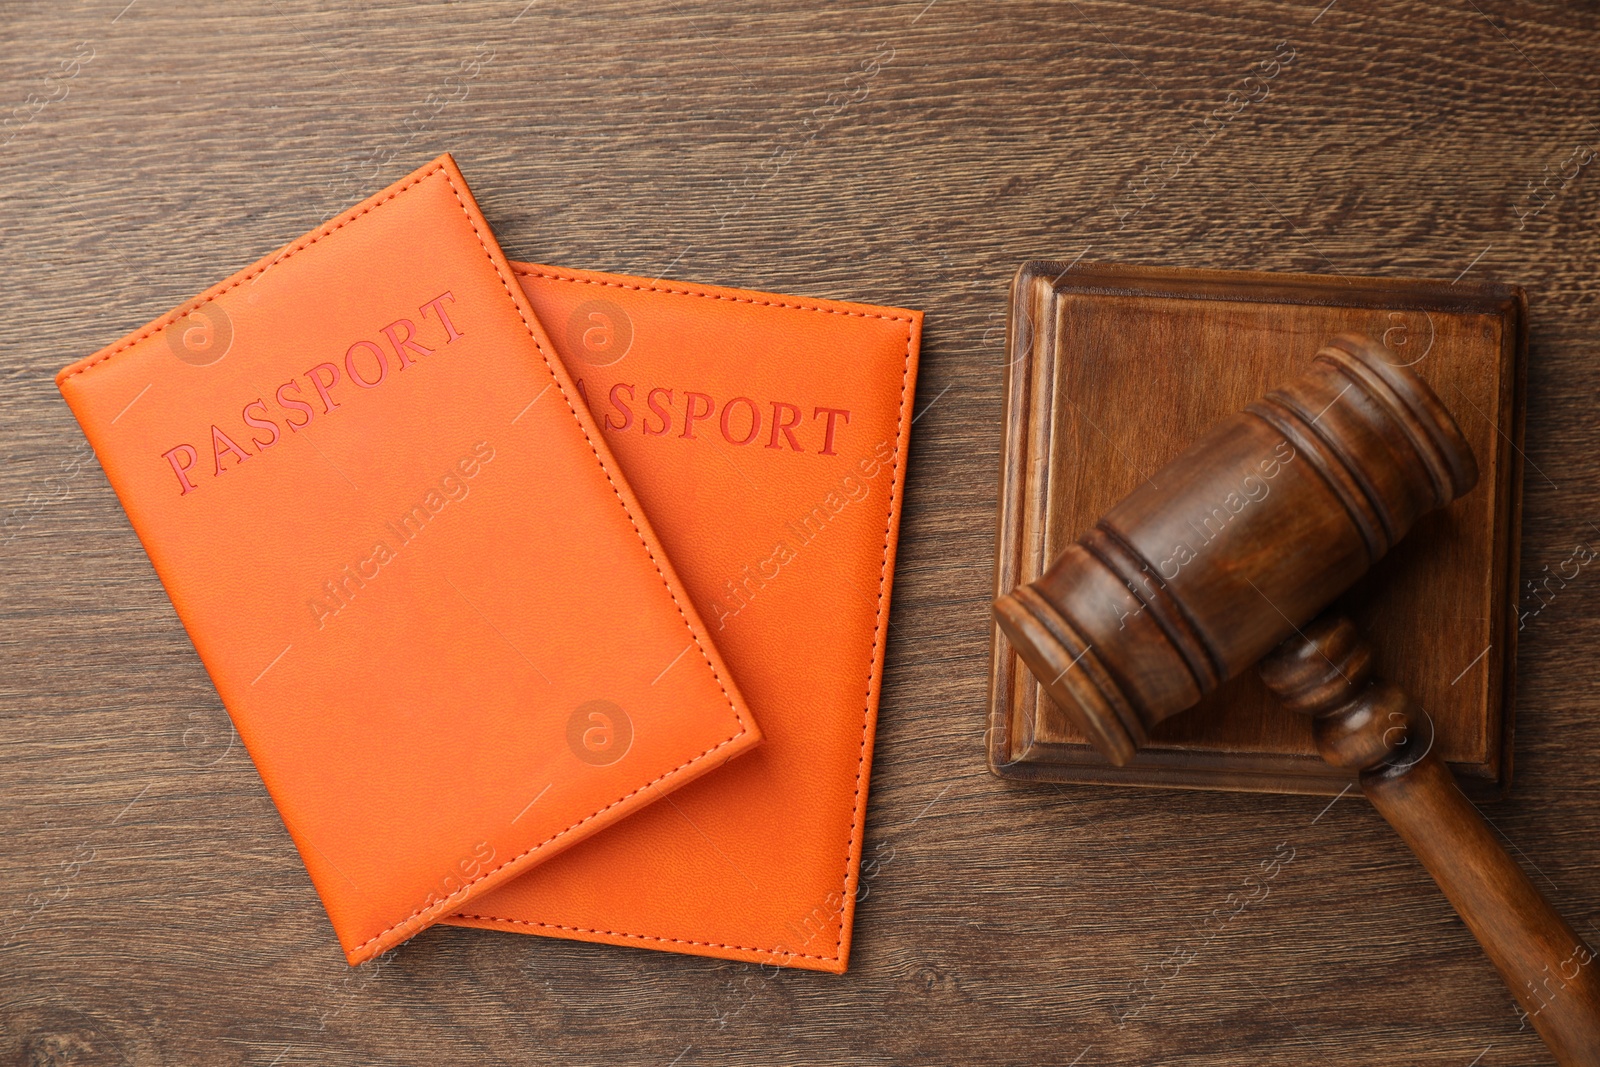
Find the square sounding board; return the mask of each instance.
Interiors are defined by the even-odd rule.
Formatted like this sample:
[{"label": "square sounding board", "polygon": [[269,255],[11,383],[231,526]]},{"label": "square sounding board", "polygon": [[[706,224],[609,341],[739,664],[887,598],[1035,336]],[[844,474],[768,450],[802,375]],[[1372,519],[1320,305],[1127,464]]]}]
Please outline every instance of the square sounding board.
[{"label": "square sounding board", "polygon": [[[1505,285],[1033,262],[1020,269],[1012,288],[995,596],[1034,579],[1103,513],[1218,421],[1307,369],[1316,351],[1341,331],[1366,332],[1422,375],[1459,422],[1480,467],[1479,484],[1447,508],[1427,516],[1337,604],[1364,628],[1378,654],[1377,670],[1404,688],[1435,722],[1438,747],[1469,795],[1494,797],[1508,789],[1511,771],[1526,303],[1522,289]],[[993,626],[988,749],[993,773],[1013,779],[1333,795],[1351,780],[1315,754],[1309,718],[1278,708],[1252,670],[1156,728],[1147,747],[1121,768],[1102,758],[1049,699],[997,629]]]}]

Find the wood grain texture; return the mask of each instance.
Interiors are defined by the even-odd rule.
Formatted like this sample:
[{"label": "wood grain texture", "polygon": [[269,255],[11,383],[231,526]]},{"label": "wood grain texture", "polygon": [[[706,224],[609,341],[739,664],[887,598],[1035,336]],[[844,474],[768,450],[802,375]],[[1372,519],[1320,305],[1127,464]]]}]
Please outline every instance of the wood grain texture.
[{"label": "wood grain texture", "polygon": [[[987,773],[983,744],[1007,283],[1020,262],[1034,258],[1512,282],[1528,288],[1531,323],[1522,574],[1536,581],[1600,539],[1594,367],[1600,270],[1595,118],[1600,17],[1592,7],[1483,0],[1390,7],[1360,0],[1132,5],[1096,2],[708,5],[689,0],[319,4],[19,0],[0,13],[0,105],[7,109],[0,218],[3,635],[0,639],[0,1061],[30,1064],[793,1063],[1365,1064],[1502,1065],[1547,1062],[1542,1046],[1426,873],[1363,800],[1017,785]],[[128,524],[52,385],[50,375],[446,149],[454,151],[508,253],[525,259],[916,307],[928,314],[852,968],[843,978],[453,928],[430,931],[372,968],[348,972],[294,851]],[[1573,927],[1593,940],[1600,917],[1599,567],[1522,594],[1515,794],[1482,809]],[[1287,39],[1297,52],[1262,97],[1243,81]],[[1271,895],[1236,912],[1243,879],[1268,871]]]}]

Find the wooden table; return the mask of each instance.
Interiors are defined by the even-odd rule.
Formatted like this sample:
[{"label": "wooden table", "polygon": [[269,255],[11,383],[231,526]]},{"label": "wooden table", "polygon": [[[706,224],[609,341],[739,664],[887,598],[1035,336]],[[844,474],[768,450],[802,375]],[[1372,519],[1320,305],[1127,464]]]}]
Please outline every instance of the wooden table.
[{"label": "wooden table", "polygon": [[[760,15],[734,3],[488,0],[364,5],[346,12],[300,0],[21,0],[0,15],[0,106],[8,107],[0,213],[3,636],[0,640],[0,1061],[33,1064],[771,1063],[1524,1064],[1545,1059],[1489,965],[1422,870],[1363,800],[1006,784],[985,771],[983,737],[1006,284],[1024,258],[1512,281],[1528,287],[1532,314],[1523,573],[1569,575],[1523,596],[1515,788],[1484,811],[1574,926],[1600,940],[1600,686],[1600,565],[1577,566],[1600,543],[1595,378],[1600,128],[1594,120],[1600,26],[1590,8],[1480,1],[1434,5],[999,3],[939,0],[880,5],[793,3]],[[923,308],[928,321],[867,840],[872,867],[849,975],[770,974],[736,963],[458,929],[430,930],[377,966],[348,971],[297,856],[138,543],[51,381],[52,374],[447,148],[456,153],[508,253],[519,258]],[[1270,895],[1234,914],[1240,884],[1275,863]]]}]

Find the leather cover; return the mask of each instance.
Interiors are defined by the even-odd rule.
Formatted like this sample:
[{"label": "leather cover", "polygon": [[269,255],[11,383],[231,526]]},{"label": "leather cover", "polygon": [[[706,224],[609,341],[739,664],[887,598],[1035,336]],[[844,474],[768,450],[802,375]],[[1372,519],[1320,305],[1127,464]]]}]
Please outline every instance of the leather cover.
[{"label": "leather cover", "polygon": [[352,964],[382,952],[477,896],[753,746],[760,735],[643,514],[498,249],[455,164],[447,155],[60,375],[57,383],[86,432],[285,821]]},{"label": "leather cover", "polygon": [[450,922],[842,973],[849,954],[922,316],[917,312],[514,263],[533,306],[547,327],[766,733],[761,749],[472,903]]}]

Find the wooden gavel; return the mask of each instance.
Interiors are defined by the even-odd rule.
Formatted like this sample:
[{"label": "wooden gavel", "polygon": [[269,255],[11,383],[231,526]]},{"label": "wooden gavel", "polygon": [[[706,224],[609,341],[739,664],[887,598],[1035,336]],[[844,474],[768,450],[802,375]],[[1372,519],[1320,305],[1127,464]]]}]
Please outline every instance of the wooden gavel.
[{"label": "wooden gavel", "polygon": [[1470,449],[1449,412],[1417,374],[1389,362],[1371,339],[1344,334],[1317,353],[1309,372],[1216,426],[1114,507],[1036,579],[995,601],[996,621],[1045,689],[1107,759],[1123,765],[1148,738],[1150,729],[1256,663],[1268,688],[1290,709],[1313,715],[1317,750],[1328,763],[1357,773],[1363,791],[1422,861],[1485,950],[1529,1019],[1562,1064],[1600,1064],[1600,962],[1507,854],[1432,747],[1431,722],[1397,686],[1373,679],[1373,652],[1347,618],[1317,615],[1376,563],[1425,513],[1445,506],[1474,487],[1478,470]]}]

